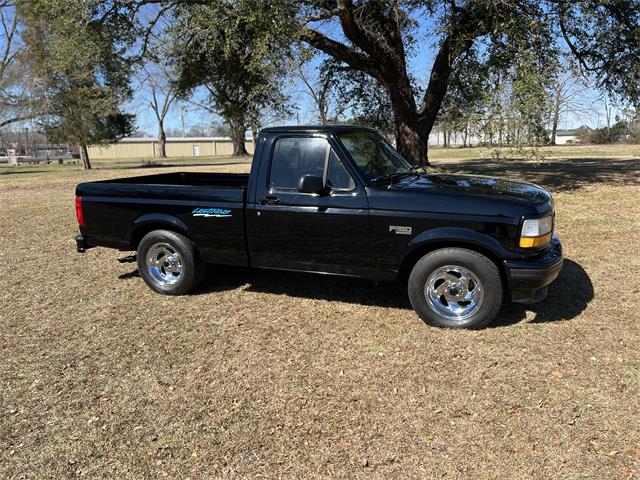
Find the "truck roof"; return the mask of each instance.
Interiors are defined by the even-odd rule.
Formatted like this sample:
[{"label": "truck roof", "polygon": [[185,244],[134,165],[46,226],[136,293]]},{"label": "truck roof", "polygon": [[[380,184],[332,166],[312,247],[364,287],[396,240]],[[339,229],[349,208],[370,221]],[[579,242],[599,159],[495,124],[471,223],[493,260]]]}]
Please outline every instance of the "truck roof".
[{"label": "truck roof", "polygon": [[307,125],[285,126],[268,127],[261,129],[262,132],[267,133],[292,132],[328,132],[335,133],[343,131],[361,130],[374,131],[376,130],[366,126],[347,124],[335,124],[331,125]]}]

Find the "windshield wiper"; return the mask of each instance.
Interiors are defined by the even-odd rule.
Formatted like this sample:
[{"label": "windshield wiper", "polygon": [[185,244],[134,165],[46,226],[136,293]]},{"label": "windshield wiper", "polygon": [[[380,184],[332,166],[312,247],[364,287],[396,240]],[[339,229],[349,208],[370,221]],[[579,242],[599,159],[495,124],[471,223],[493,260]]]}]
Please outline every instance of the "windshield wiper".
[{"label": "windshield wiper", "polygon": [[409,176],[415,173],[411,170],[408,171],[396,172],[388,174],[383,175],[375,178],[371,180],[373,183],[380,183],[388,180],[392,182],[396,178],[400,178],[405,176]]}]

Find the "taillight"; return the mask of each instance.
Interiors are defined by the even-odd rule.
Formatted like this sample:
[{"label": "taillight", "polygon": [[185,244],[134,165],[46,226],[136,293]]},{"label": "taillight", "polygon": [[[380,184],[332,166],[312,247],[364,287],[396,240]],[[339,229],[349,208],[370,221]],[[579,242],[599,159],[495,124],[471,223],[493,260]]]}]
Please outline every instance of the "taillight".
[{"label": "taillight", "polygon": [[76,214],[77,220],[80,227],[84,226],[84,219],[82,203],[82,197],[80,196],[76,196],[75,200]]}]

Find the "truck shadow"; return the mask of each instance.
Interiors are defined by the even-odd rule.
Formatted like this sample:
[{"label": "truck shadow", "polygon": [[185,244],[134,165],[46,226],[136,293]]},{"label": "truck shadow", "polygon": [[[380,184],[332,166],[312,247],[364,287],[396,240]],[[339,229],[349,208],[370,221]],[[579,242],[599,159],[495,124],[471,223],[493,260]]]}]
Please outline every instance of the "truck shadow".
[{"label": "truck shadow", "polygon": [[[206,280],[194,295],[245,288],[245,291],[294,297],[343,302],[371,306],[411,310],[405,282],[373,283],[367,280],[344,277],[334,277],[301,273],[251,269],[216,265],[210,267]],[[532,305],[525,305],[506,302],[491,326],[496,327],[512,325],[526,319],[528,312],[533,312],[534,316],[530,323],[543,323],[563,321],[573,319],[586,309],[594,294],[593,285],[586,271],[577,263],[566,258],[564,265],[557,279],[549,288],[548,296],[543,302]]]},{"label": "truck shadow", "polygon": [[[334,301],[371,306],[412,310],[407,294],[406,283],[399,282],[374,283],[363,279],[269,270],[255,270],[242,267],[234,267],[219,265],[211,265],[204,283],[192,295],[197,295],[241,289],[251,292],[330,301]],[[586,271],[577,263],[566,258],[563,267],[557,279],[549,288],[548,296],[542,303],[527,305],[505,302],[496,319],[489,328],[503,327],[518,323],[527,318],[527,312],[532,312],[534,316],[530,323],[544,323],[564,321],[575,318],[584,311],[594,295],[593,285]],[[118,276],[122,280],[128,280],[140,276],[137,269]]]},{"label": "truck shadow", "polygon": [[581,265],[569,259],[565,259],[562,270],[555,281],[550,285],[547,298],[539,304],[528,305],[506,302],[503,306],[496,319],[490,327],[498,327],[512,325],[525,319],[528,312],[532,312],[534,316],[529,323],[546,323],[563,321],[573,319],[582,313],[594,296],[594,288],[590,278]]},{"label": "truck shadow", "polygon": [[482,175],[518,179],[538,184],[553,191],[566,191],[578,189],[592,185],[605,183],[619,185],[638,185],[638,173],[640,173],[640,159],[636,158],[625,159],[603,158],[569,158],[571,159],[534,161],[516,160],[505,160],[497,161],[489,159],[479,160],[467,160],[463,162],[454,162],[438,161],[435,166],[437,171],[443,173],[458,173]]},{"label": "truck shadow", "polygon": [[194,294],[204,294],[212,292],[230,290],[241,288],[249,292],[283,295],[296,298],[304,298],[360,304],[366,306],[376,306],[394,308],[411,309],[404,284],[399,282],[391,282],[375,283],[366,279],[306,273],[271,270],[254,269],[216,265],[211,265],[204,283]]}]

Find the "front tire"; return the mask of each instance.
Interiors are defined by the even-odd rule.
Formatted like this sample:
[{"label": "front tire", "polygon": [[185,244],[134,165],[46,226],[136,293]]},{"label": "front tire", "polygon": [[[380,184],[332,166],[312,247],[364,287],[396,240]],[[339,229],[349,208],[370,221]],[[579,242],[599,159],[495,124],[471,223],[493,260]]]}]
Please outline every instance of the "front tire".
[{"label": "front tire", "polygon": [[502,281],[497,266],[485,256],[472,250],[461,248],[446,248],[431,252],[420,259],[411,271],[408,286],[409,297],[413,308],[424,322],[438,327],[476,329],[484,328],[495,318],[501,305],[503,297]]},{"label": "front tire", "polygon": [[138,269],[146,284],[156,292],[167,295],[182,295],[191,291],[199,285],[204,278],[205,266],[193,244],[188,238],[176,232],[165,230],[155,230],[144,236],[138,245],[137,254]]}]

